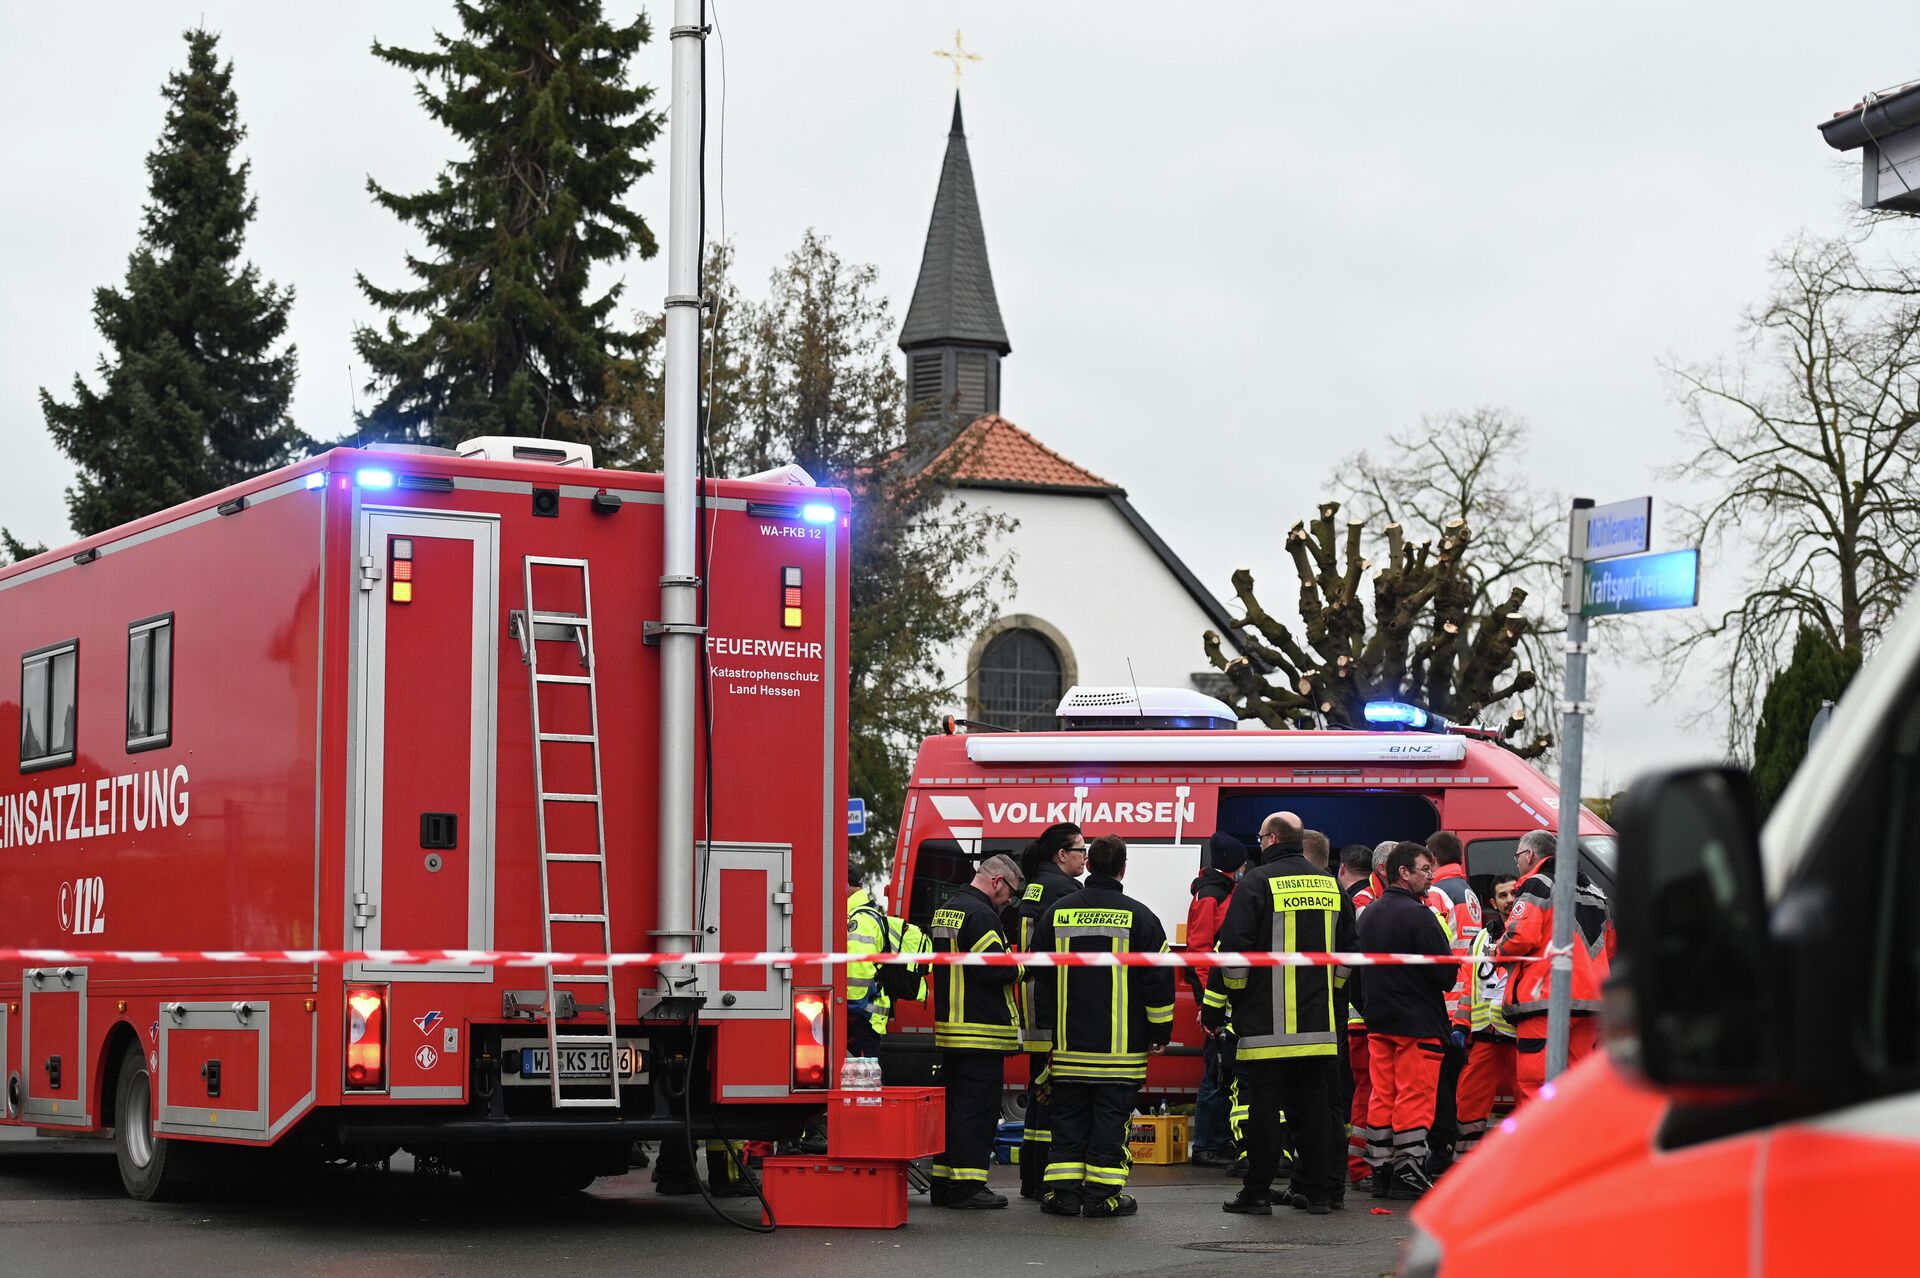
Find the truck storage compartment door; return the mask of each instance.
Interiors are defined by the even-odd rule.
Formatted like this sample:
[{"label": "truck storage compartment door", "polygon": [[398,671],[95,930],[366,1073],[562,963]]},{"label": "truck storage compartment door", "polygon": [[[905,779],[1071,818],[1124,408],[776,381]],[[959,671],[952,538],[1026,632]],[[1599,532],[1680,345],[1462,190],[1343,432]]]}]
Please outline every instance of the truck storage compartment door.
[{"label": "truck storage compartment door", "polygon": [[[785,844],[719,843],[701,845],[702,864],[696,888],[701,904],[700,928],[704,951],[789,952],[794,887],[790,879],[791,846]],[[710,992],[703,1016],[785,1018],[789,1013],[791,969],[785,966],[742,966],[719,967],[705,982]]]},{"label": "truck storage compartment door", "polygon": [[163,1003],[159,1023],[158,1052],[159,1104],[153,1130],[172,1134],[265,1138],[269,1131],[269,1106],[265,1083],[269,1076],[269,1006],[265,1001]]},{"label": "truck storage compartment door", "polygon": [[88,972],[83,967],[27,968],[23,974],[20,1069],[24,1096],[22,1116],[37,1124],[88,1127],[93,1124],[88,1108],[90,1093],[86,1054],[86,996]]},{"label": "truck storage compartment door", "polygon": [[[359,724],[360,842],[355,920],[366,948],[402,949],[487,948],[491,945],[493,691],[496,684],[497,524],[489,518],[369,510],[363,513]],[[449,969],[392,968],[378,973],[393,979],[445,979]],[[470,968],[461,972],[484,979],[486,969]]]}]

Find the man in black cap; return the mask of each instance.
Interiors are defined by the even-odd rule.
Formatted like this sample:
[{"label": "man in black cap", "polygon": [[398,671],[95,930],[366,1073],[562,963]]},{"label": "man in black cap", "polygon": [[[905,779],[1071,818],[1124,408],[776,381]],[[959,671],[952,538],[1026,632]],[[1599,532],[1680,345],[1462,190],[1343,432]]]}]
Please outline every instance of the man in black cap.
[{"label": "man in black cap", "polygon": [[[1192,895],[1183,941],[1189,952],[1211,951],[1232,890],[1248,859],[1247,848],[1231,834],[1216,831],[1206,845],[1203,866],[1189,888]],[[1199,1166],[1225,1167],[1234,1163],[1236,1151],[1231,1146],[1228,1117],[1231,1064],[1214,1035],[1207,1036],[1204,1051],[1204,1068],[1194,1110],[1192,1163]],[[1205,970],[1191,966],[1184,970],[1198,1006],[1205,994]]]}]

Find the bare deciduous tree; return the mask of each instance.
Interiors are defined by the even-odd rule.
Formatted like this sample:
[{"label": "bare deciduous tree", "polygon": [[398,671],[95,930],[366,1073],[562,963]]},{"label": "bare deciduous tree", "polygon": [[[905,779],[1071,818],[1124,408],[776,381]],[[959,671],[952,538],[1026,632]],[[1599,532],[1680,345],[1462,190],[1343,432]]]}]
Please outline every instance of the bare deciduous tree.
[{"label": "bare deciduous tree", "polygon": [[1526,628],[1520,639],[1519,660],[1539,681],[1519,696],[1525,717],[1549,735],[1558,731],[1553,692],[1559,685],[1563,659],[1556,639],[1565,632],[1564,614],[1557,608],[1566,525],[1567,500],[1524,469],[1530,430],[1523,418],[1500,407],[1485,406],[1422,418],[1417,425],[1389,437],[1378,456],[1364,449],[1341,459],[1330,483],[1353,517],[1370,526],[1398,523],[1411,536],[1440,542],[1455,521],[1473,528],[1473,554],[1462,566],[1474,595],[1468,611],[1475,620],[1489,619],[1517,586],[1527,592]]},{"label": "bare deciduous tree", "polygon": [[1690,661],[1714,659],[1726,705],[1727,745],[1734,754],[1745,754],[1764,691],[1802,624],[1814,627],[1840,649],[1869,652],[1914,583],[1920,498],[1920,309],[1911,298],[1882,290],[1846,242],[1802,238],[1775,255],[1773,295],[1745,318],[1746,349],[1739,358],[1703,366],[1667,365],[1687,414],[1690,456],[1667,469],[1666,476],[1699,483],[1714,496],[1682,511],[1682,536],[1705,547],[1733,549],[1749,561],[1737,602],[1714,615],[1689,619],[1652,636],[1653,651],[1665,662],[1662,691],[1672,688]]}]

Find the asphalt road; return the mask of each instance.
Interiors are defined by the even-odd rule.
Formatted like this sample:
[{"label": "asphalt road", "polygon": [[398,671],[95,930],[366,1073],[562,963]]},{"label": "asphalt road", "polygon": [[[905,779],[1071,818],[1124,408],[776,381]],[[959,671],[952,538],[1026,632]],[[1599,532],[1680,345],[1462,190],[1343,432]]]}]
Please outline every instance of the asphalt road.
[{"label": "asphalt road", "polygon": [[[644,1170],[597,1182],[591,1191],[552,1204],[503,1207],[483,1203],[454,1176],[416,1175],[402,1157],[390,1172],[330,1171],[294,1186],[259,1176],[231,1181],[216,1199],[185,1204],[145,1204],[124,1197],[109,1145],[96,1141],[0,1139],[0,1273],[24,1278],[138,1274],[145,1278],[235,1274],[424,1276],[547,1275],[670,1274],[680,1264],[690,1276],[779,1274],[784,1278],[1027,1272],[1054,1278],[1090,1275],[1219,1278],[1228,1275],[1380,1275],[1391,1271],[1398,1243],[1407,1231],[1405,1203],[1388,1216],[1372,1216],[1365,1192],[1344,1212],[1318,1218],[1281,1208],[1270,1218],[1242,1218],[1219,1211],[1233,1184],[1216,1172],[1185,1168],[1137,1167],[1133,1188],[1142,1210],[1131,1220],[1097,1221],[1046,1217],[1027,1201],[988,1214],[937,1209],[915,1195],[906,1227],[886,1232],[785,1228],[770,1236],[751,1235],[717,1221],[701,1199],[656,1196]],[[1017,1195],[1017,1169],[998,1168],[992,1183],[1003,1192]]]}]

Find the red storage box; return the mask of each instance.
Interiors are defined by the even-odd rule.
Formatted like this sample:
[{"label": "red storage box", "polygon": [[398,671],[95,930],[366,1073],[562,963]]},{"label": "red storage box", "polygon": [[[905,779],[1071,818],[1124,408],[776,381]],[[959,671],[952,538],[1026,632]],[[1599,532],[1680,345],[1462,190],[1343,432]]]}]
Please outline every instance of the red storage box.
[{"label": "red storage box", "polygon": [[828,1150],[833,1157],[862,1160],[908,1160],[941,1154],[945,1145],[943,1091],[939,1088],[892,1087],[874,1090],[836,1090],[828,1093]]},{"label": "red storage box", "polygon": [[947,1147],[947,1107],[940,1088],[881,1088],[864,1092],[828,1092],[828,1153],[839,1159],[928,1159]]},{"label": "red storage box", "polygon": [[907,1163],[898,1161],[865,1161],[801,1155],[768,1157],[762,1161],[762,1189],[775,1224],[782,1226],[890,1229],[905,1225],[908,1213]]}]

